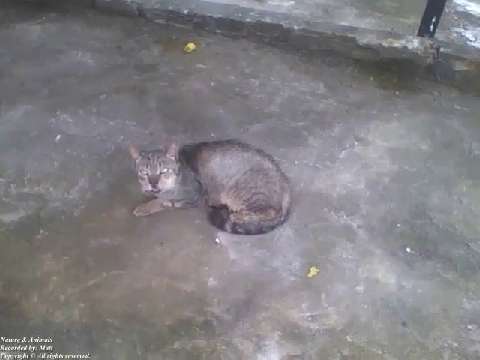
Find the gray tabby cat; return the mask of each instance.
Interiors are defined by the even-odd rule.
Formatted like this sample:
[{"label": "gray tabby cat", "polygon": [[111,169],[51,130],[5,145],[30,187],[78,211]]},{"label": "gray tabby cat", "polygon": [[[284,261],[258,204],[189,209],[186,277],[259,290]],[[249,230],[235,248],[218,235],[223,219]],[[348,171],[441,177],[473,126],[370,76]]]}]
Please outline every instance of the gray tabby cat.
[{"label": "gray tabby cat", "polygon": [[141,151],[130,145],[130,153],[135,161],[138,179],[143,192],[156,198],[137,207],[134,211],[135,216],[146,216],[168,208],[179,208],[196,207],[205,204],[208,210],[208,217],[211,223],[221,230],[236,234],[254,235],[269,232],[287,220],[290,211],[291,199],[289,181],[272,157],[263,151],[235,140],[225,140],[186,145],[177,150],[175,143],[167,149],[148,151]]}]

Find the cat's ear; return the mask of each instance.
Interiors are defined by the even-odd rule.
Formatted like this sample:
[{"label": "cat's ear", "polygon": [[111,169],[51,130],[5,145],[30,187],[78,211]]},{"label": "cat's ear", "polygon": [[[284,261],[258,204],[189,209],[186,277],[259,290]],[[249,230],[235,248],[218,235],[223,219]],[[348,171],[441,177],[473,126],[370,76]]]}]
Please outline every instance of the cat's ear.
[{"label": "cat's ear", "polygon": [[173,160],[176,160],[177,158],[177,147],[176,143],[172,143],[168,148],[166,155],[169,158]]},{"label": "cat's ear", "polygon": [[136,160],[140,157],[140,153],[139,149],[135,146],[130,144],[128,147],[129,148],[129,152],[131,156],[134,160]]}]

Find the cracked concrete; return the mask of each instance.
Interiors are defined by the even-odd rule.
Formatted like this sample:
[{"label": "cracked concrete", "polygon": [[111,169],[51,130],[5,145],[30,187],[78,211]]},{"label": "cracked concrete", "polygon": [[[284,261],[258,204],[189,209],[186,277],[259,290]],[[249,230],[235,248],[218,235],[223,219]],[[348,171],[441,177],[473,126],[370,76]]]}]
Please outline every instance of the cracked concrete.
[{"label": "cracked concrete", "polygon": [[[16,5],[4,6],[0,11],[0,320],[0,336],[52,336],[57,352],[91,353],[94,359],[399,359],[477,359],[480,355],[480,226],[480,103],[477,97],[418,77],[412,68],[377,67],[328,54],[297,53],[256,43],[149,23],[139,18],[112,17],[85,10],[57,11]],[[179,142],[235,137],[261,147],[274,155],[293,182],[296,206],[289,222],[271,234],[255,237],[238,237],[215,232],[200,210],[169,211],[147,219],[133,218],[131,211],[141,198],[126,148],[128,141],[149,147],[172,139]],[[181,52],[186,41],[196,41],[199,50],[188,55]],[[306,276],[312,265],[321,270],[313,279]]]}]

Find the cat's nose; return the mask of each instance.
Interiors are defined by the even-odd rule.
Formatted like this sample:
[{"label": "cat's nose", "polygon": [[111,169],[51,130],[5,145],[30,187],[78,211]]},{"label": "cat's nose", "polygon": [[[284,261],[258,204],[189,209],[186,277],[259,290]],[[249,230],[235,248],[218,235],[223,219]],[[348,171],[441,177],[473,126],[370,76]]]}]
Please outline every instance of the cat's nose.
[{"label": "cat's nose", "polygon": [[152,188],[156,188],[158,185],[159,177],[155,176],[152,176],[148,178],[149,184],[150,184]]}]

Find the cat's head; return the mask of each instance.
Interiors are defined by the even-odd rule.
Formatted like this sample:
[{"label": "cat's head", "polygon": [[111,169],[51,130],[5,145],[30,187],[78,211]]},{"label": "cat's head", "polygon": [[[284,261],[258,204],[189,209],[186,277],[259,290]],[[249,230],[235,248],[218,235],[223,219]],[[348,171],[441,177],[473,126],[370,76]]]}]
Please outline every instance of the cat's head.
[{"label": "cat's head", "polygon": [[175,144],[171,144],[168,148],[149,151],[140,151],[135,147],[131,145],[129,147],[130,154],[135,161],[138,180],[144,193],[151,194],[156,194],[173,189],[176,183],[179,169],[179,166],[177,160],[177,148]]}]

